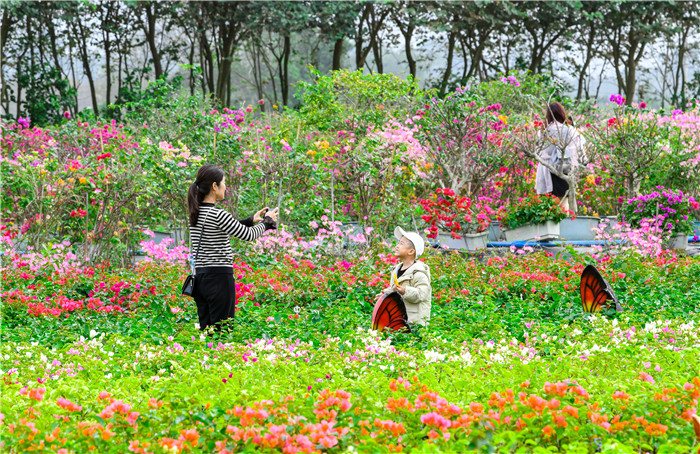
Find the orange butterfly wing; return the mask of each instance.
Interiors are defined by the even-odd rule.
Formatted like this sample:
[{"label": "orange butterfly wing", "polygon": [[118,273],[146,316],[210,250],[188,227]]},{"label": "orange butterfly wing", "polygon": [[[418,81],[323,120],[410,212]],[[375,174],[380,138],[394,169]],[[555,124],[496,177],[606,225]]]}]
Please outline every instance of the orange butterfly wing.
[{"label": "orange butterfly wing", "polygon": [[696,437],[699,442],[700,440],[700,417],[696,414],[692,416],[692,418],[693,426]]},{"label": "orange butterfly wing", "polygon": [[581,282],[580,287],[583,310],[590,313],[597,312],[610,306],[610,301],[614,302],[616,311],[621,311],[622,309],[612,288],[593,265],[588,265],[583,271],[581,275]]},{"label": "orange butterfly wing", "polygon": [[382,331],[387,328],[395,330],[400,330],[405,329],[410,333],[410,328],[407,321],[407,314],[404,301],[399,292],[392,292],[387,294],[383,294],[377,301],[374,308],[372,318],[372,329]]}]

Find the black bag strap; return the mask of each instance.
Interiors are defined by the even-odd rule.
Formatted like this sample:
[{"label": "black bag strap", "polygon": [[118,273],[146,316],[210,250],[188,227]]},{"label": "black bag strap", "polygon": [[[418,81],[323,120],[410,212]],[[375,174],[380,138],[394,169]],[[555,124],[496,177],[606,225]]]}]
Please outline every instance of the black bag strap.
[{"label": "black bag strap", "polygon": [[200,235],[200,237],[198,241],[197,251],[195,255],[193,266],[192,274],[195,275],[196,273],[196,263],[201,247],[201,243],[204,232],[204,228],[208,217],[211,212],[215,207],[210,207],[206,215],[202,224]]}]

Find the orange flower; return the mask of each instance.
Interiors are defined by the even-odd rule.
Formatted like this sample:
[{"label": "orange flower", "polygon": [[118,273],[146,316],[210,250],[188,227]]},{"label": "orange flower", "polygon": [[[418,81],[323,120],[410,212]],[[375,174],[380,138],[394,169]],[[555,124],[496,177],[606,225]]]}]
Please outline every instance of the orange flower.
[{"label": "orange flower", "polygon": [[568,405],[564,407],[562,411],[570,416],[575,417],[573,418],[578,418],[578,409],[575,408],[571,406]]},{"label": "orange flower", "polygon": [[626,393],[622,391],[615,391],[617,392],[613,393],[612,398],[618,400],[626,400],[630,398],[630,396]]},{"label": "orange flower", "polygon": [[46,389],[42,388],[38,388],[34,389],[30,389],[28,394],[30,398],[38,401],[42,401],[44,397],[43,398],[45,391],[46,393]]},{"label": "orange flower", "polygon": [[547,438],[551,437],[554,432],[554,429],[549,425],[548,425],[543,428],[543,433],[545,438]]}]

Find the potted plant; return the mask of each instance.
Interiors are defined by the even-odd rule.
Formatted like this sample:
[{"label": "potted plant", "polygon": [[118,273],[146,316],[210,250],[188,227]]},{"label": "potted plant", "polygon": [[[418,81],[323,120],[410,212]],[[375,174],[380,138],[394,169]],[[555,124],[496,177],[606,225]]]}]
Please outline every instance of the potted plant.
[{"label": "potted plant", "polygon": [[534,194],[521,199],[513,206],[508,209],[502,221],[506,229],[505,233],[507,241],[529,241],[537,239],[546,241],[559,238],[560,230],[560,222],[572,213],[561,206],[559,198],[549,195],[539,195]]},{"label": "potted plant", "polygon": [[621,213],[624,221],[628,223],[634,228],[640,228],[643,222],[653,221],[660,230],[664,238],[664,245],[669,249],[687,249],[688,235],[694,235],[694,212],[700,211],[700,204],[692,197],[685,196],[682,191],[674,191],[657,185],[656,190],[648,194],[644,194],[630,199],[622,206]]},{"label": "potted plant", "polygon": [[428,238],[439,238],[439,242],[443,245],[453,249],[479,250],[485,248],[489,225],[496,212],[491,205],[494,201],[486,197],[481,197],[477,200],[473,200],[467,197],[460,197],[452,190],[447,188],[437,190],[432,198],[419,201],[425,214],[421,218],[430,226]]}]

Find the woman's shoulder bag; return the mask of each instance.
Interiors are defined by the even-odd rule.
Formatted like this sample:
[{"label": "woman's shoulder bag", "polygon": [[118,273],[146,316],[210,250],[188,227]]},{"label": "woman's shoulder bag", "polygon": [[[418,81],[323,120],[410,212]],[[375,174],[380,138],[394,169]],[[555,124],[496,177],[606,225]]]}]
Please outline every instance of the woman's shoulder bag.
[{"label": "woman's shoulder bag", "polygon": [[[186,277],[182,287],[181,293],[188,296],[193,297],[196,281],[196,271],[195,264],[201,248],[201,244],[202,238],[204,234],[204,228],[206,224],[206,221],[213,208],[210,208],[207,213],[202,224],[197,250],[194,260],[191,261],[191,273]],[[190,230],[190,251],[191,249],[191,228]]]}]

